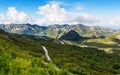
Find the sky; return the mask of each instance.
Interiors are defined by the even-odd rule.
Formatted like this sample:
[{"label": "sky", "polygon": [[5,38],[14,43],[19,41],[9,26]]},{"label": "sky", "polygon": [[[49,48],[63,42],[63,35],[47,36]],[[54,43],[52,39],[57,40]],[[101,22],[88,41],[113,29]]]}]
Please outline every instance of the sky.
[{"label": "sky", "polygon": [[60,24],[83,24],[92,26],[94,25],[98,25],[103,27],[116,28],[120,28],[120,0],[0,0],[0,24],[18,23],[28,23],[42,25]]}]

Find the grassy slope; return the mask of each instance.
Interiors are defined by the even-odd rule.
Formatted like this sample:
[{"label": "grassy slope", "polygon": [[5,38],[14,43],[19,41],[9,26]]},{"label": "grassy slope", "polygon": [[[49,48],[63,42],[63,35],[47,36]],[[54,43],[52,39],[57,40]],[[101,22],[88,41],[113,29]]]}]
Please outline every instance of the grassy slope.
[{"label": "grassy slope", "polygon": [[52,58],[52,59],[56,65],[60,68],[66,68],[71,72],[75,74],[84,75],[114,75],[120,73],[120,59],[118,55],[114,54],[106,54],[106,52],[97,50],[98,49],[92,48],[83,48],[70,45],[63,45],[53,44],[55,45],[51,44],[53,45],[46,45],[47,49],[48,48],[50,55]]},{"label": "grassy slope", "polygon": [[61,70],[63,71],[58,72],[53,66],[52,64],[48,62],[48,64],[44,63],[45,59],[44,53],[41,47],[40,48],[40,44],[37,44],[35,41],[20,35],[11,34],[7,35],[7,33],[4,33],[4,34],[0,32],[0,75],[41,75],[39,74],[44,75],[63,75],[63,73],[67,73],[65,74],[68,75],[70,74],[66,72],[68,71]]},{"label": "grassy slope", "polygon": [[[21,35],[9,34],[9,38],[6,37],[2,34],[0,34],[0,74],[3,75],[43,75],[70,75],[69,71],[70,72],[79,75],[114,75],[120,73],[120,59],[118,55],[114,54],[107,54],[103,51],[100,51],[94,48],[83,48],[75,46],[69,45],[62,45],[51,42],[54,40],[50,39],[38,39],[32,36]],[[47,62],[45,58],[43,50],[39,47],[42,45],[44,45],[48,50],[49,54],[52,59],[54,64],[61,69],[60,72],[56,71],[56,70],[51,63],[45,64],[43,61]]]},{"label": "grassy slope", "polygon": [[109,52],[114,51],[119,51],[120,49],[120,39],[119,39],[116,37],[120,35],[119,31],[118,33],[115,33],[110,35],[104,39],[99,38],[95,39],[89,39],[84,41],[84,44],[88,46],[94,47],[104,50],[108,52],[109,50]]}]

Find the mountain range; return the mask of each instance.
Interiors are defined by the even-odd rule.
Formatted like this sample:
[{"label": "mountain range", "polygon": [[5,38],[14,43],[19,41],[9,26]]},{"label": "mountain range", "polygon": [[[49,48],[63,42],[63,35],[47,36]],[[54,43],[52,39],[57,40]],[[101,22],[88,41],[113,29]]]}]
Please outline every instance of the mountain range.
[{"label": "mountain range", "polygon": [[35,25],[27,24],[2,24],[1,23],[0,28],[6,31],[7,32],[21,34],[25,34],[34,35],[43,36],[55,38],[59,38],[65,34],[72,30],[76,31],[78,34],[84,37],[92,37],[107,36],[107,35],[112,33],[115,31],[110,29],[99,27],[101,26],[87,26],[82,24],[70,25],[66,24],[60,25],[58,24],[46,26],[41,26],[37,25],[33,24]]}]

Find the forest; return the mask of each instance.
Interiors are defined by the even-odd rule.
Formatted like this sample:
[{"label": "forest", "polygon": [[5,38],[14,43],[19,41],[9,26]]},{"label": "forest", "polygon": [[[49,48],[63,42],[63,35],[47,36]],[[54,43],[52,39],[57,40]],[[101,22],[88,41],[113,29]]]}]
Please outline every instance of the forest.
[{"label": "forest", "polygon": [[[1,29],[0,34],[0,75],[113,75],[120,74],[120,57],[118,54],[114,53],[109,54],[104,51],[100,50],[99,50],[96,48],[84,47],[80,47],[73,45],[63,44],[59,44],[54,42],[54,39],[48,38],[39,38],[38,36],[26,35],[11,34],[3,31]],[[46,47],[51,58],[53,62],[50,62],[46,60],[45,54],[41,46],[45,46]],[[59,71],[54,68],[53,64],[59,68],[60,69]]]}]

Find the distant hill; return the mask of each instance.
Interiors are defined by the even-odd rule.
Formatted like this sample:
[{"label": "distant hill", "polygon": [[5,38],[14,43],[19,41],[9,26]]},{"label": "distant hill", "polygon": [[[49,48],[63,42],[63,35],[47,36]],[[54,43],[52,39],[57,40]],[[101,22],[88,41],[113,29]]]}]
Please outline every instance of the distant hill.
[{"label": "distant hill", "polygon": [[69,31],[69,32],[60,37],[60,39],[67,40],[77,41],[83,38],[83,37],[80,36],[76,31],[72,30]]},{"label": "distant hill", "polygon": [[116,32],[112,34],[109,35],[108,38],[113,39],[119,39],[120,41],[120,31],[119,31],[117,32]]},{"label": "distant hill", "polygon": [[72,42],[73,44],[85,46],[96,48],[101,49],[99,50],[103,50],[109,53],[112,53],[117,52],[115,53],[120,54],[120,32],[119,31],[111,34],[110,34],[106,37],[102,36],[100,37],[90,38],[85,40],[84,39],[82,43],[81,41],[76,42]]},{"label": "distant hill", "polygon": [[0,29],[0,34],[4,34],[6,32],[4,30]]},{"label": "distant hill", "polygon": [[8,32],[12,33],[25,34],[36,35],[41,36],[45,36],[55,38],[59,38],[65,34],[66,33],[70,31],[70,30],[74,30],[75,31],[80,35],[84,37],[90,37],[94,36],[98,37],[101,36],[105,36],[114,32],[113,30],[105,28],[102,28],[98,26],[86,26],[81,24],[71,25],[66,24],[62,25],[57,24],[53,25],[46,26],[42,26],[27,24],[2,24],[1,23],[0,28],[3,29]]},{"label": "distant hill", "polygon": [[117,32],[112,34],[111,33],[108,37],[108,39],[112,41],[117,42],[117,43],[120,48],[120,31]]}]

